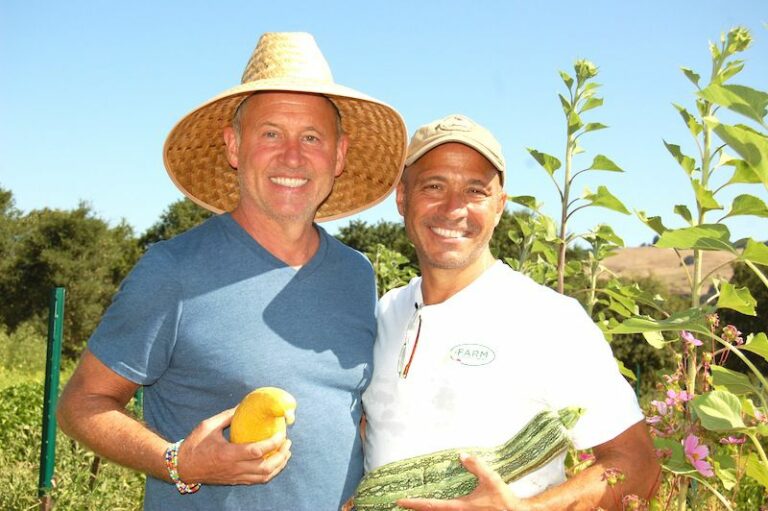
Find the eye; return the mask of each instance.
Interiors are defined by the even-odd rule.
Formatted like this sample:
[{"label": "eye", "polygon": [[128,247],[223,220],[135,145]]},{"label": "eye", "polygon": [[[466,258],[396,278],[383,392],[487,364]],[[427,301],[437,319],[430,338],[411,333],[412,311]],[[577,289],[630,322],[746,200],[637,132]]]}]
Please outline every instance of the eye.
[{"label": "eye", "polygon": [[313,144],[319,143],[320,139],[315,135],[305,135],[304,138],[305,142],[307,142]]},{"label": "eye", "polygon": [[262,133],[262,137],[265,138],[270,139],[274,139],[278,138],[279,135],[277,131],[273,130],[266,130]]},{"label": "eye", "polygon": [[489,195],[488,194],[485,189],[479,188],[470,188],[468,191],[469,194],[473,196],[480,197],[486,197]]}]

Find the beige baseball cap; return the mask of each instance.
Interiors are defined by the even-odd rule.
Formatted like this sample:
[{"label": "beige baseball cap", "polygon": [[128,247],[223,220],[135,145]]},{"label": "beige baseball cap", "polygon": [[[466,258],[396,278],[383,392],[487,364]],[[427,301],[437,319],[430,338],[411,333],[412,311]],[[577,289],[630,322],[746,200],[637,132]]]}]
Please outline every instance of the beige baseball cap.
[{"label": "beige baseball cap", "polygon": [[491,132],[471,119],[461,114],[453,114],[419,127],[414,134],[408,147],[405,165],[409,166],[429,151],[442,144],[452,142],[462,143],[476,150],[489,160],[498,171],[502,187],[504,183],[505,160],[501,149],[501,145]]}]

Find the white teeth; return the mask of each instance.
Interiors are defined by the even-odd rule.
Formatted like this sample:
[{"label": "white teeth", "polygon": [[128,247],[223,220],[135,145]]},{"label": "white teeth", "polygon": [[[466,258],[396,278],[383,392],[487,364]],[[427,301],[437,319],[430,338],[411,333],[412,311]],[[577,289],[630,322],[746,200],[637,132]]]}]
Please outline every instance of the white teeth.
[{"label": "white teeth", "polygon": [[465,233],[463,231],[444,229],[445,228],[432,227],[431,230],[439,236],[447,238],[456,238],[463,237]]},{"label": "white teeth", "polygon": [[276,177],[271,177],[270,180],[274,183],[283,186],[292,188],[296,188],[301,186],[308,182],[308,180],[300,178]]}]

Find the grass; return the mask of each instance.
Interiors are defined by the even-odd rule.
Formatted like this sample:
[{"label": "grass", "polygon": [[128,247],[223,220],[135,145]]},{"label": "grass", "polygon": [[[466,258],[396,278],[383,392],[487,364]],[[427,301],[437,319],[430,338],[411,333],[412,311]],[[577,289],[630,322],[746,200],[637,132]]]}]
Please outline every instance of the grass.
[{"label": "grass", "polygon": [[[38,493],[45,366],[45,340],[18,329],[12,336],[0,330],[0,447],[0,510],[36,510],[39,504]],[[138,510],[142,509],[144,476],[101,459],[96,474],[92,468],[96,456],[57,431],[54,486],[50,494],[58,510],[110,510],[119,511]],[[75,365],[67,362],[61,370],[61,385],[66,381]]]}]

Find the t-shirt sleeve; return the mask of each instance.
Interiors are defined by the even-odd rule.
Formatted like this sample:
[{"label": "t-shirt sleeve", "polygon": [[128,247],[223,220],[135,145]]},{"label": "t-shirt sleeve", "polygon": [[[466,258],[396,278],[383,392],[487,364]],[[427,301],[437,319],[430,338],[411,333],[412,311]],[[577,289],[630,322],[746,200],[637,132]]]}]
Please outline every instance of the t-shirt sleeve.
[{"label": "t-shirt sleeve", "polygon": [[103,363],[121,376],[141,385],[151,384],[161,376],[168,366],[176,340],[177,329],[182,307],[181,296],[181,287],[174,270],[179,266],[161,243],[152,246],[124,280],[88,343],[88,349]]},{"label": "t-shirt sleeve", "polygon": [[632,388],[620,373],[611,349],[600,330],[585,312],[579,303],[572,299],[567,299],[568,304],[562,308],[563,318],[552,318],[556,326],[552,336],[553,346],[550,370],[552,385],[550,403],[557,409],[567,406],[580,406],[586,410],[571,431],[574,446],[579,449],[591,448],[614,438],[631,426],[644,418]]}]

